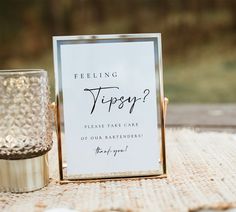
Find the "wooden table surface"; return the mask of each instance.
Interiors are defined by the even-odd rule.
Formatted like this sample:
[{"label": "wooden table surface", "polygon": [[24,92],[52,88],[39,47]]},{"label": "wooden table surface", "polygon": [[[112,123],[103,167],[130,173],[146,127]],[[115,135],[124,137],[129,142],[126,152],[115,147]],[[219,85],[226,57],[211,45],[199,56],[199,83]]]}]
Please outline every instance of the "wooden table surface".
[{"label": "wooden table surface", "polygon": [[[50,184],[46,187],[38,191],[22,194],[0,193],[0,211],[13,212],[19,212],[23,211],[34,212],[43,212],[47,209],[64,208],[84,212],[135,212],[139,211],[168,212],[183,212],[187,211],[196,212],[226,211],[231,212],[236,211],[236,132],[235,128],[236,124],[236,105],[172,105],[170,104],[168,108],[168,118],[167,123],[169,128],[166,131],[167,163],[167,169],[168,173],[167,178],[161,179],[149,179],[110,181],[99,183],[73,183],[62,185],[58,184],[58,167],[56,142],[54,142],[53,149],[49,152]],[[197,127],[204,129],[200,132],[193,129],[187,129],[184,127]],[[216,129],[212,133],[211,129]]]},{"label": "wooden table surface", "polygon": [[195,127],[203,129],[213,129],[221,131],[231,131],[233,132],[236,128],[236,104],[173,104],[169,103],[167,111],[167,127]]}]

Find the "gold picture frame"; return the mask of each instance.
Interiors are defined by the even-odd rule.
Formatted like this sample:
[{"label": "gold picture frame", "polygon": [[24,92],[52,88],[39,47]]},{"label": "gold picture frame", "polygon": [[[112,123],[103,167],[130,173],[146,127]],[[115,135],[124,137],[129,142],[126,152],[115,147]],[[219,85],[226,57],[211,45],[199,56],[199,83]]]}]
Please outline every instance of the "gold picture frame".
[{"label": "gold picture frame", "polygon": [[[147,33],[145,34],[132,34],[110,35],[94,35],[72,36],[57,36],[53,37],[54,63],[55,74],[56,82],[56,95],[55,114],[57,133],[58,145],[59,173],[60,181],[61,183],[76,182],[80,182],[114,180],[146,178],[161,178],[166,177],[167,170],[166,169],[166,158],[165,135],[165,128],[166,114],[168,99],[164,97],[163,82],[162,48],[161,45],[161,33]],[[158,123],[159,123],[157,127],[160,131],[161,138],[160,143],[160,154],[158,163],[160,164],[160,170],[154,172],[146,173],[148,172],[143,173],[141,172],[133,174],[131,172],[123,173],[113,173],[96,176],[96,175],[91,174],[87,176],[67,176],[67,162],[64,156],[65,155],[64,150],[65,146],[64,137],[64,120],[63,101],[63,97],[61,61],[60,49],[62,45],[85,44],[102,43],[125,42],[148,41],[153,42],[155,59],[156,83],[156,93],[158,97],[156,103],[158,110],[157,114],[158,116]]]}]

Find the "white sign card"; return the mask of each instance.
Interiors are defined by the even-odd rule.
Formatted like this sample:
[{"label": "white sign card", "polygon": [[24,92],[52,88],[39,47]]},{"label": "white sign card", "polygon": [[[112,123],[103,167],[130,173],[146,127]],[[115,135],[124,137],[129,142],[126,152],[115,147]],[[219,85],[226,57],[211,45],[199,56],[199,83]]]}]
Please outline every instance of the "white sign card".
[{"label": "white sign card", "polygon": [[163,98],[161,47],[161,34],[130,34],[128,35],[58,36],[53,37],[54,59],[58,113],[58,128],[59,148],[60,170],[61,180],[89,179],[143,176],[162,175],[165,171],[165,165],[163,159],[164,149],[164,135],[163,110],[162,106]]}]

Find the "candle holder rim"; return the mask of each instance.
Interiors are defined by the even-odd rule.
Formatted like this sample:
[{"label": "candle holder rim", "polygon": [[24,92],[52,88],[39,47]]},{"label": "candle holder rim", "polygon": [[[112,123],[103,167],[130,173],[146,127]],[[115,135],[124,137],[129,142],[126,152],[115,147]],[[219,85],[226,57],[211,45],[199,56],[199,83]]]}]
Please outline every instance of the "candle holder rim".
[{"label": "candle holder rim", "polygon": [[22,74],[20,73],[25,74],[29,74],[42,73],[46,73],[48,72],[44,69],[3,69],[5,70],[0,70],[0,75],[11,74]]}]

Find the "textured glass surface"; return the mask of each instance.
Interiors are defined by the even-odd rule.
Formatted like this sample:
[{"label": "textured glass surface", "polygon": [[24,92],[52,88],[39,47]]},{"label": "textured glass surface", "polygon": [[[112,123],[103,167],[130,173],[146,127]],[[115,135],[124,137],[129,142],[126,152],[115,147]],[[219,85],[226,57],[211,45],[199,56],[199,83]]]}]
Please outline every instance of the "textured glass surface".
[{"label": "textured glass surface", "polygon": [[47,72],[42,70],[17,70],[13,71],[0,71],[0,159],[17,159],[30,158],[41,155],[50,150],[52,143],[52,124],[51,119],[49,93]]}]

